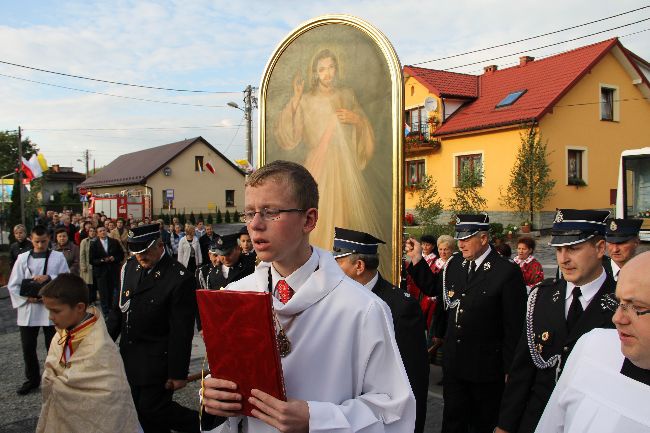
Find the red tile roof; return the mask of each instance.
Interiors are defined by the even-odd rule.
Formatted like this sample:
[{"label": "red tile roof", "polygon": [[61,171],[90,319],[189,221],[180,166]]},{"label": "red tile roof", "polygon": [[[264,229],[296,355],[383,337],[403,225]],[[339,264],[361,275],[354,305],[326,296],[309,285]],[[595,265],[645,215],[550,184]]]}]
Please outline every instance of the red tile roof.
[{"label": "red tile roof", "polygon": [[[602,42],[590,45],[543,59],[530,62],[522,66],[516,66],[478,76],[478,98],[455,113],[435,132],[436,136],[515,124],[539,119],[553,108],[556,103],[613,47],[620,44],[616,37]],[[498,103],[510,93],[523,89],[528,90],[511,106],[495,108]],[[441,71],[431,71],[437,73]]]},{"label": "red tile roof", "polygon": [[404,66],[404,75],[414,77],[428,89],[432,93],[439,97],[447,97],[476,98],[478,89],[478,77],[473,75],[444,71],[430,69],[412,66]]}]

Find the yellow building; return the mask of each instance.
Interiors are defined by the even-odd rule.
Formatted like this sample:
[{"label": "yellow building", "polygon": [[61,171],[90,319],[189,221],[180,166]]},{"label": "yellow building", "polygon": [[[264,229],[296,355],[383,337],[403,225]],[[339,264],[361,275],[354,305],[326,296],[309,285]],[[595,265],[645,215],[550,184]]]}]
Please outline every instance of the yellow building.
[{"label": "yellow building", "polygon": [[82,183],[79,187],[90,190],[96,197],[105,194],[118,194],[140,196],[147,196],[144,215],[156,216],[169,213],[173,214],[194,212],[195,215],[229,211],[244,211],[244,173],[234,164],[202,137],[197,137],[119,156],[99,172]]},{"label": "yellow building", "polygon": [[521,142],[520,134],[533,122],[548,145],[551,176],[556,182],[553,194],[534,223],[536,227],[549,227],[555,208],[611,208],[614,203],[620,155],[622,150],[650,146],[650,68],[647,62],[630,52],[615,38],[539,60],[528,56],[520,57],[520,65],[501,70],[495,65],[488,66],[481,76],[453,73],[408,66],[404,67],[407,134],[405,149],[406,209],[414,209],[419,193],[417,187],[425,173],[433,177],[444,205],[452,198],[460,170],[465,165],[481,165],[484,172],[481,194],[487,199],[487,210],[493,221],[520,224],[522,218],[500,204],[500,191],[507,188],[511,169]]}]

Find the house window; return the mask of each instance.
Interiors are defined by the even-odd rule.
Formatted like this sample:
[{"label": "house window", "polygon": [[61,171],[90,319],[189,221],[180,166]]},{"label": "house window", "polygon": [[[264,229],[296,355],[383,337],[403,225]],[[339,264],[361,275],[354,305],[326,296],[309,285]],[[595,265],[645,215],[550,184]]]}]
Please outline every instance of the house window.
[{"label": "house window", "polygon": [[611,121],[618,120],[615,115],[617,100],[617,90],[611,87],[601,86],[600,91],[600,108],[601,120],[606,121]]},{"label": "house window", "polygon": [[[462,174],[468,170],[475,172],[482,173],[482,154],[467,154],[463,155],[456,156],[455,167],[455,173],[456,177],[455,182],[455,186],[458,186],[459,181],[462,177]],[[482,175],[479,181],[478,186],[482,186]]]},{"label": "house window", "polygon": [[235,190],[226,190],[225,193],[225,199],[226,207],[234,207],[235,205]]},{"label": "house window", "polygon": [[202,156],[195,156],[195,171],[202,172],[204,171],[203,158],[205,158],[201,155]]},{"label": "house window", "polygon": [[422,160],[416,160],[406,161],[406,186],[417,186],[423,183],[426,175],[425,170],[425,162],[422,158]]},{"label": "house window", "polygon": [[585,185],[584,172],[584,150],[572,149],[567,149],[567,183],[570,185]]},{"label": "house window", "polygon": [[523,89],[525,90],[521,90],[515,91],[510,93],[497,104],[495,108],[499,108],[508,106],[513,105],[525,92],[526,94],[527,89]]},{"label": "house window", "polygon": [[419,107],[407,110],[405,114],[406,123],[410,129],[410,134],[421,134],[428,138],[428,133],[429,131],[426,112],[423,107]]}]

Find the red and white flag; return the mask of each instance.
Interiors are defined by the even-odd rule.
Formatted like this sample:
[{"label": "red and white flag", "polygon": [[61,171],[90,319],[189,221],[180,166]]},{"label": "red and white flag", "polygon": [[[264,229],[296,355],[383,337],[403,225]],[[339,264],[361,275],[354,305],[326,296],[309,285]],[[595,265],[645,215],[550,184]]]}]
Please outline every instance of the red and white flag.
[{"label": "red and white flag", "polygon": [[210,172],[213,174],[215,174],[215,170],[214,166],[213,166],[211,161],[209,161],[205,163],[205,168]]}]

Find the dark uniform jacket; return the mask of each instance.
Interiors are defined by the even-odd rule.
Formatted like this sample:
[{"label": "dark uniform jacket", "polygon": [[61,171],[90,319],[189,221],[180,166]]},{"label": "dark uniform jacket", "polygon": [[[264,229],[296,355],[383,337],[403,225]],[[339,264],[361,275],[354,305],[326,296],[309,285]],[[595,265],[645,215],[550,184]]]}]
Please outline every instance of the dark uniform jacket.
[{"label": "dark uniform jacket", "polygon": [[415,433],[423,433],[426,416],[429,375],[429,365],[425,334],[426,325],[419,303],[407,293],[395,287],[380,276],[372,291],[388,305],[392,314],[396,340],[408,378],[416,400],[416,414]]},{"label": "dark uniform jacket", "polygon": [[525,331],[518,344],[510,375],[503,395],[498,426],[511,433],[522,432],[533,432],[556,384],[556,379],[579,337],[595,328],[613,328],[612,311],[606,307],[608,298],[615,292],[615,283],[609,274],[603,285],[591,301],[570,333],[567,331],[565,314],[566,280],[548,279],[541,283],[537,292],[532,319],[533,327],[531,331],[535,351],[541,354],[544,362],[555,355],[561,355],[560,364],[541,370],[534,365]]},{"label": "dark uniform jacket", "polygon": [[168,379],[187,380],[191,351],[196,305],[194,276],[187,272],[186,268],[166,253],[150,272],[140,266],[135,258],[130,258],[124,265],[119,301],[109,315],[107,326],[109,333],[114,340],[121,334],[120,349],[129,383],[138,386],[164,383]]},{"label": "dark uniform jacket", "polygon": [[[471,382],[492,382],[504,380],[504,375],[509,373],[516,346],[523,329],[526,299],[526,288],[519,266],[500,256],[493,248],[477,269],[471,281],[467,283],[469,264],[459,253],[450,258],[445,271],[433,274],[424,260],[409,268],[409,272],[418,286],[429,293],[434,292],[436,287],[447,296],[438,293],[442,305],[445,297],[453,304],[459,302],[440,315],[442,322],[436,326],[437,336],[445,339],[443,362],[445,374],[452,374],[459,379]],[[444,290],[437,279],[444,279]]]}]

